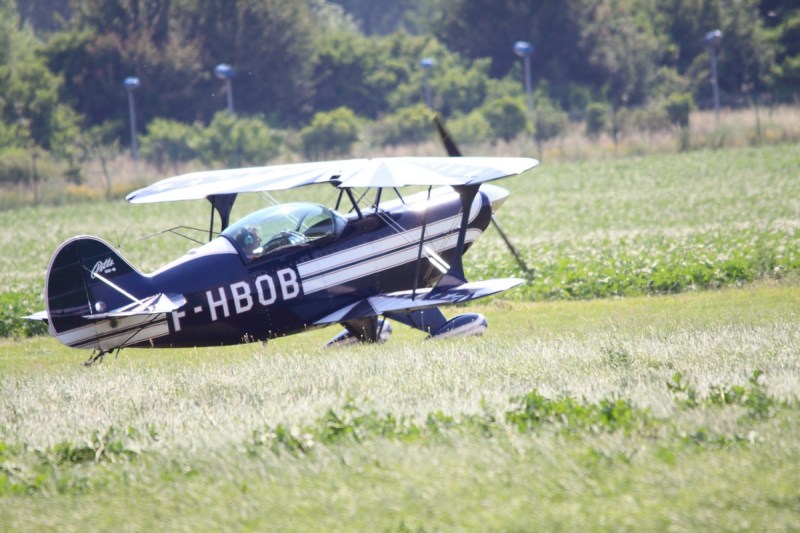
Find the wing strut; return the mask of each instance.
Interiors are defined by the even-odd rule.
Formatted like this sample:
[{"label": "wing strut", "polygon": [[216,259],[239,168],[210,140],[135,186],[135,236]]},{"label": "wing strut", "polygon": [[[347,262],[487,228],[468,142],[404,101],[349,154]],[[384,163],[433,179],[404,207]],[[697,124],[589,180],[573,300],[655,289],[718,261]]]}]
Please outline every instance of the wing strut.
[{"label": "wing strut", "polygon": [[437,292],[446,290],[466,283],[466,280],[463,269],[463,256],[465,245],[465,239],[469,220],[470,208],[478,192],[480,185],[470,185],[466,186],[456,186],[452,188],[460,195],[462,215],[457,242],[450,268],[431,291],[431,296],[434,297]]},{"label": "wing strut", "polygon": [[[420,243],[418,253],[415,269],[414,285],[411,297],[412,301],[415,300],[419,277],[421,259],[423,251],[427,221],[428,208],[423,211],[423,221],[421,229]],[[428,191],[428,203],[430,200],[432,186],[429,186]]]},{"label": "wing strut", "polygon": [[210,220],[209,235],[209,242],[213,237],[214,215],[215,210],[219,213],[221,224],[221,231],[223,231],[229,226],[231,211],[237,197],[237,193],[230,193],[228,194],[209,195],[207,198],[210,203],[212,208]]},{"label": "wing strut", "polygon": [[345,190],[359,218],[363,218],[362,212],[361,211],[358,205],[358,201],[355,199],[353,194],[351,188],[346,188],[343,190]]}]

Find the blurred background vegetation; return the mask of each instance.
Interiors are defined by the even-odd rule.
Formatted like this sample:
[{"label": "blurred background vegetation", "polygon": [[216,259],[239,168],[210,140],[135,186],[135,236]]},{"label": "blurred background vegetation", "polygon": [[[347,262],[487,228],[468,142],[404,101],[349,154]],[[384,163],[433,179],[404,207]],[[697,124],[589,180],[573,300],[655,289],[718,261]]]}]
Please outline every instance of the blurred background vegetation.
[{"label": "blurred background vegetation", "polygon": [[[393,154],[431,140],[430,107],[445,118],[454,136],[474,152],[500,151],[511,142],[528,155],[553,155],[586,156],[599,146],[627,153],[636,151],[636,140],[624,143],[627,134],[652,147],[662,131],[672,150],[730,145],[740,128],[736,121],[707,123],[713,106],[709,51],[703,38],[709,30],[721,29],[723,37],[717,53],[720,100],[726,114],[753,117],[754,129],[741,142],[797,141],[800,91],[800,0],[59,0],[0,0],[0,207],[27,202],[56,202],[68,197],[113,196],[164,175],[192,168],[247,165],[379,153]],[[522,62],[511,50],[517,40],[532,42],[533,110],[527,109]],[[141,83],[133,92],[141,163],[130,165],[129,95],[122,82],[134,75]],[[232,65],[235,115],[227,114],[228,87],[212,71],[220,62]],[[770,133],[774,109],[790,122]],[[421,68],[422,57],[434,60],[430,69]],[[425,83],[430,87],[430,106],[425,106]]]}]

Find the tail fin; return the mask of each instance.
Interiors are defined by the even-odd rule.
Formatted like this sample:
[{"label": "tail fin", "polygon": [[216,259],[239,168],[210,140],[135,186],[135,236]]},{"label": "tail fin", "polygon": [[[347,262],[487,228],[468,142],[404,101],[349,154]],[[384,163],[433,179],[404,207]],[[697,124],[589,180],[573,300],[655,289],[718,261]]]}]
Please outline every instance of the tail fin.
[{"label": "tail fin", "polygon": [[[91,315],[99,315],[107,311],[121,307],[151,294],[149,279],[138,271],[108,244],[100,239],[88,236],[80,236],[64,241],[52,258],[46,275],[45,298],[51,333],[67,344],[71,344],[64,335],[70,331],[87,327],[87,317],[91,319]],[[79,335],[84,338],[92,335]]]}]

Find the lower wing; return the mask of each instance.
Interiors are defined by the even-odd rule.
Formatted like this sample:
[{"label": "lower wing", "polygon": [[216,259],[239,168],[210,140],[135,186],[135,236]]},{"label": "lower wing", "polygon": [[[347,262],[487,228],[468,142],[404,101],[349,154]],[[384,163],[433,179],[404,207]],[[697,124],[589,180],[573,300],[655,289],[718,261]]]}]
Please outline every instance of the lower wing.
[{"label": "lower wing", "polygon": [[416,311],[464,302],[492,295],[512,288],[522,284],[524,280],[516,278],[504,278],[465,283],[447,288],[428,288],[415,291],[404,291],[382,294],[367,298],[333,312],[316,322],[315,325],[323,325],[342,322],[392,313]]}]

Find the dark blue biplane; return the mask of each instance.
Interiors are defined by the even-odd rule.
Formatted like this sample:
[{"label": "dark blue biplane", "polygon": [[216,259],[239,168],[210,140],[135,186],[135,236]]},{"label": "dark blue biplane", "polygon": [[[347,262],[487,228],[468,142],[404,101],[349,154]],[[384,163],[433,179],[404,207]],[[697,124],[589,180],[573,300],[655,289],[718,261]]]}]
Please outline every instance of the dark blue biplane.
[{"label": "dark blue biplane", "polygon": [[[211,229],[217,212],[223,230],[216,237],[210,229],[210,241],[150,274],[141,273],[108,244],[97,237],[79,236],[65,241],[52,256],[46,275],[46,310],[30,317],[47,321],[51,334],[68,346],[94,350],[88,364],[124,347],[177,347],[225,345],[269,339],[338,323],[345,328],[331,343],[384,341],[392,329],[387,318],[420,330],[432,337],[479,335],[487,326],[483,315],[467,313],[448,320],[439,309],[443,306],[468,301],[512,288],[523,281],[515,278],[468,282],[463,273],[462,256],[488,226],[509,192],[487,182],[523,173],[539,164],[530,158],[424,158],[403,157],[330,161],[191,173],[163,180],[130,194],[127,198],[133,204],[206,198],[212,204]],[[229,225],[230,212],[238,193],[284,190],[309,185],[337,187],[338,199],[333,208],[313,203],[286,203],[264,208]],[[428,189],[404,196],[400,190],[407,186],[424,186]]]}]

